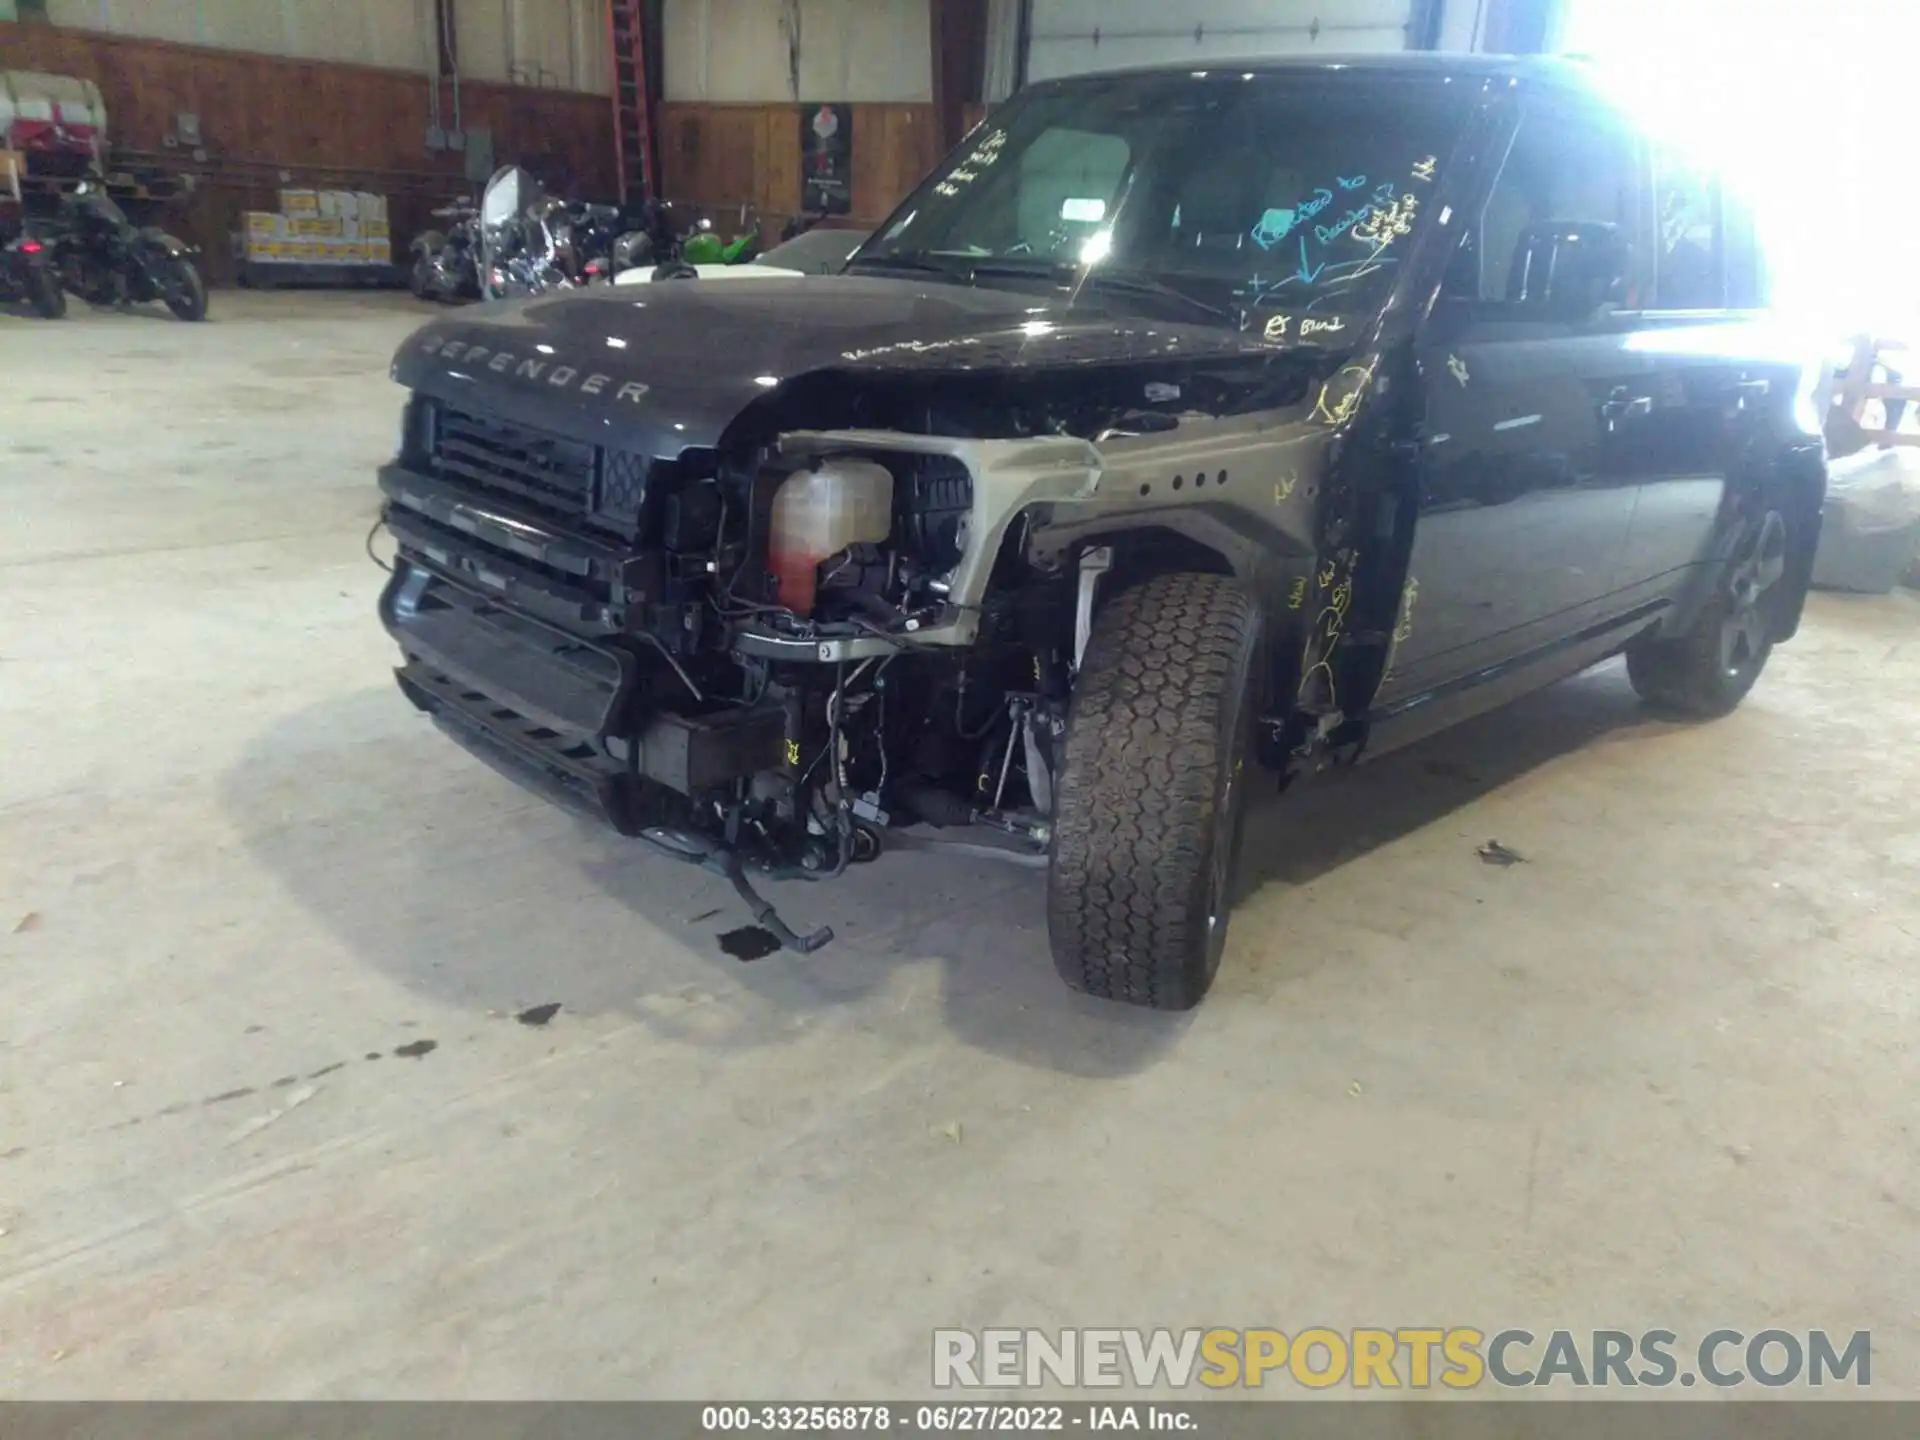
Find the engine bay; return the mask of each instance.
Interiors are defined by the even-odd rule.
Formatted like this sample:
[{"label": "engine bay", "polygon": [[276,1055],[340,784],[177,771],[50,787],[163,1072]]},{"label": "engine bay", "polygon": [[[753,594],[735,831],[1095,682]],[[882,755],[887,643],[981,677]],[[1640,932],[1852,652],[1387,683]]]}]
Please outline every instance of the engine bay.
[{"label": "engine bay", "polygon": [[[400,555],[382,612],[407,657],[401,686],[471,750],[663,851],[725,874],[784,945],[807,950],[827,937],[791,932],[750,887],[748,871],[778,878],[830,879],[897,842],[954,843],[1044,865],[1074,675],[1114,547],[1034,543],[1056,506],[1091,502],[1105,466],[1128,447],[1178,446],[1196,430],[1307,399],[1318,370],[1312,355],[1269,353],[1188,363],[1114,364],[1010,375],[999,369],[926,375],[838,370],[801,375],[744,408],[712,447],[689,447],[670,460],[584,443],[419,391],[409,401],[400,462],[382,475]],[[1152,566],[1144,550],[1183,542],[1169,530],[1126,540],[1121,559]],[[1224,469],[1193,471],[1193,488],[1228,483]],[[1121,488],[1132,503],[1154,488],[1129,476]]]}]

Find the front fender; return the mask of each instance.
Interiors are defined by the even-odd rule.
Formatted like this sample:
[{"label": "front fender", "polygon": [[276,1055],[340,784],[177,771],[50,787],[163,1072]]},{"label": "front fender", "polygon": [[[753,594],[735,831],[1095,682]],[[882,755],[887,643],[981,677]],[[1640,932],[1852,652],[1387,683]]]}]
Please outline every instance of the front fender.
[{"label": "front fender", "polygon": [[142,227],[138,233],[138,243],[147,253],[174,258],[190,258],[198,254],[198,247],[192,246],[169,233],[155,227]]}]

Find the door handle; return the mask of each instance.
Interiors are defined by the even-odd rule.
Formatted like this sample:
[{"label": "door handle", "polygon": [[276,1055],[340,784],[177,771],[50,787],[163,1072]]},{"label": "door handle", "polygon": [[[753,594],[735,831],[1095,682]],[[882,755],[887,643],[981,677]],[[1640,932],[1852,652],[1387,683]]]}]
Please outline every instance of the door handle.
[{"label": "door handle", "polygon": [[1614,388],[1609,398],[1600,408],[1601,416],[1610,423],[1631,416],[1647,416],[1653,412],[1653,399],[1649,396],[1634,396],[1625,386]]},{"label": "door handle", "polygon": [[1771,381],[1763,378],[1738,382],[1732,388],[1735,410],[1745,411],[1767,398],[1771,392]]}]

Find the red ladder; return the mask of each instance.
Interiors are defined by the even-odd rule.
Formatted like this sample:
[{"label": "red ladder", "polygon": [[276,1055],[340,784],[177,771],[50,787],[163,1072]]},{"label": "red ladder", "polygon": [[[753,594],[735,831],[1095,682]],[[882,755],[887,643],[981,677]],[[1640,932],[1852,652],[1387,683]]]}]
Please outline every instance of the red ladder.
[{"label": "red ladder", "polygon": [[612,101],[621,201],[627,201],[657,194],[651,99],[647,77],[645,26],[646,0],[609,0],[610,44],[613,71]]}]

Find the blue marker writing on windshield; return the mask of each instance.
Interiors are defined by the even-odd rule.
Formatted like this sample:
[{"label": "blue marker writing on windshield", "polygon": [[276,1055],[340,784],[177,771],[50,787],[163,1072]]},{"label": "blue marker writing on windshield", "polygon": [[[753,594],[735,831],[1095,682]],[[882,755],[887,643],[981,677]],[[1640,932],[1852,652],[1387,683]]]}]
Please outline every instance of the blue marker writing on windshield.
[{"label": "blue marker writing on windshield", "polygon": [[1318,266],[1312,266],[1309,260],[1306,236],[1301,237],[1301,263],[1297,278],[1308,284],[1315,283],[1326,266],[1324,261]]}]

